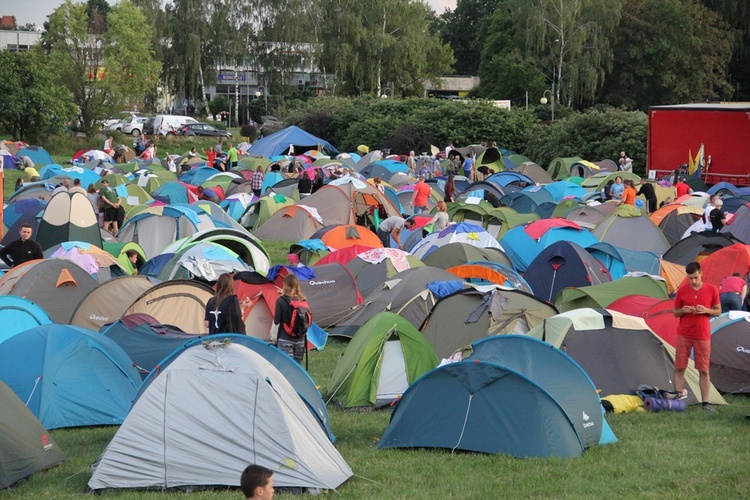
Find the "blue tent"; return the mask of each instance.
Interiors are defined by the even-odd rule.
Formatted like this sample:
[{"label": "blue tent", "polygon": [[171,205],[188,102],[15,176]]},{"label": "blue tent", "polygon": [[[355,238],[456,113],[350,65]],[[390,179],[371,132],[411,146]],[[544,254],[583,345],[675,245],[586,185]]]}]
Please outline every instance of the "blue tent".
[{"label": "blue tent", "polygon": [[29,157],[33,161],[36,166],[43,166],[54,162],[50,154],[43,148],[39,146],[28,146],[21,149],[17,152],[17,157],[25,156]]},{"label": "blue tent", "polygon": [[80,167],[63,168],[61,165],[52,164],[44,167],[38,172],[43,180],[48,180],[58,176],[64,177],[68,177],[72,179],[80,179],[82,187],[86,188],[91,184],[95,184],[101,180],[101,176],[94,171],[85,169]]},{"label": "blue tent", "polygon": [[17,334],[0,344],[0,377],[16,394],[48,429],[67,427],[121,424],[125,418],[141,381],[140,376],[127,355],[117,344],[103,336],[85,328],[65,325],[51,324],[30,329]]},{"label": "blue tent", "polygon": [[471,345],[472,353],[465,360],[477,360],[495,363],[512,369],[530,378],[551,395],[565,411],[580,437],[585,448],[598,444],[612,443],[617,440],[606,422],[602,417],[602,409],[599,396],[594,384],[584,370],[570,357],[564,352],[543,341],[524,335],[497,335],[480,340]]},{"label": "blue tent", "polygon": [[557,241],[568,241],[576,243],[584,248],[599,241],[589,230],[566,227],[549,227],[539,239],[535,239],[527,233],[526,226],[517,226],[508,231],[500,241],[501,246],[513,263],[516,270],[520,272],[525,272],[530,264],[543,249]]},{"label": "blue tent", "polygon": [[554,202],[551,194],[547,191],[537,187],[537,191],[529,191],[527,188],[522,191],[512,192],[506,194],[499,199],[501,203],[515,210],[520,213],[536,213],[538,207],[544,203],[549,202]]},{"label": "blue tent", "polygon": [[[444,365],[426,374],[407,389],[394,409],[389,426],[378,444],[378,448],[438,448],[488,453],[500,453],[520,457],[578,457],[584,452],[584,446],[571,419],[557,400],[539,384],[514,369],[484,361],[471,360]],[[601,417],[601,410],[588,417]]]},{"label": "blue tent", "polygon": [[541,188],[549,193],[555,202],[559,202],[565,198],[571,197],[580,198],[589,193],[579,185],[572,182],[564,181],[557,181],[553,183],[548,184]]},{"label": "blue tent", "polygon": [[130,358],[139,370],[144,379],[164,358],[187,342],[196,338],[195,334],[188,334],[176,327],[169,325],[161,325],[155,320],[151,321],[138,314],[127,316],[113,323],[106,325],[100,329],[100,333],[117,343]]},{"label": "blue tent", "polygon": [[[34,216],[40,215],[46,206],[48,202],[35,198],[27,198],[25,199],[18,199],[18,200],[8,204],[3,211],[3,223],[6,227],[10,227],[22,216],[27,213]],[[13,233],[15,238],[17,233]]]},{"label": "blue tent", "polygon": [[0,343],[19,333],[32,328],[43,325],[51,324],[52,321],[46,311],[36,304],[23,298],[11,295],[0,296],[0,323],[3,327],[0,331]]},{"label": "blue tent", "polygon": [[222,341],[227,339],[234,343],[240,344],[254,351],[262,356],[272,364],[282,373],[308,407],[311,412],[317,419],[331,441],[336,441],[332,431],[329,414],[315,383],[308,373],[297,363],[275,346],[269,345],[263,341],[246,335],[228,334],[218,334],[210,336],[205,336],[188,341],[164,358],[148,376],[144,381],[134,401],[140,397],[159,374],[183,352],[199,343],[211,341]]},{"label": "blue tent", "polygon": [[192,168],[178,177],[178,180],[187,184],[191,184],[197,186],[199,186],[209,178],[219,172],[218,170],[210,167],[200,167],[196,168]]},{"label": "blue tent", "polygon": [[285,178],[281,173],[277,172],[267,172],[264,176],[263,183],[261,189],[261,194],[265,194],[267,189],[284,180]]},{"label": "blue tent", "polygon": [[192,201],[188,193],[188,189],[182,184],[176,181],[172,181],[161,185],[154,190],[151,194],[154,199],[161,201],[167,204],[182,203],[187,204]]},{"label": "blue tent", "polygon": [[[265,137],[257,141],[247,152],[248,155],[269,158],[280,155],[291,154],[301,154],[309,150],[319,149],[319,145],[323,147],[325,153],[332,155],[338,154],[338,150],[326,141],[315,136],[295,126],[290,126],[280,131]],[[290,153],[290,146],[293,146],[294,151]]]},{"label": "blue tent", "polygon": [[532,179],[525,175],[514,171],[507,170],[505,171],[493,174],[485,179],[485,181],[496,184],[503,187],[513,184],[518,185],[524,184],[527,186],[536,184]]},{"label": "blue tent", "polygon": [[660,259],[658,255],[652,252],[646,251],[636,251],[619,248],[605,242],[599,242],[588,246],[585,249],[594,257],[604,264],[609,270],[613,280],[618,279],[631,272],[643,272],[652,275],[659,275],[661,268]]},{"label": "blue tent", "polygon": [[540,252],[529,265],[524,277],[537,297],[548,302],[552,302],[559,291],[567,287],[576,287],[593,285],[611,281],[611,277],[607,268],[582,247],[574,243],[565,240],[552,243]]}]

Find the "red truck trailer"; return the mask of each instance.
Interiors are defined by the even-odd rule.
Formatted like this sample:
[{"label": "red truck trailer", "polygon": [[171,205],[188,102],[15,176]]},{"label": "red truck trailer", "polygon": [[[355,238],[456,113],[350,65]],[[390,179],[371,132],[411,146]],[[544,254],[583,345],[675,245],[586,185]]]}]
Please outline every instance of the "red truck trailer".
[{"label": "red truck trailer", "polygon": [[673,171],[681,165],[689,162],[689,153],[695,158],[702,144],[704,145],[704,158],[711,156],[711,164],[709,170],[703,174],[704,181],[711,185],[720,182],[729,182],[738,186],[750,185],[750,103],[707,104],[689,104],[649,107],[647,172],[655,171],[658,177]]}]

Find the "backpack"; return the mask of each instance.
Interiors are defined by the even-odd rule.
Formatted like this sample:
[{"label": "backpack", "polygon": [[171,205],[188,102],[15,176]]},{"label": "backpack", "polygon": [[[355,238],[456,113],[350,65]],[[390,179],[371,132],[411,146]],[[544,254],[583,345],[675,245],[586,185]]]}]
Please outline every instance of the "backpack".
[{"label": "backpack", "polygon": [[312,315],[309,308],[309,304],[305,301],[301,300],[293,300],[285,297],[292,309],[292,317],[289,324],[283,324],[284,331],[289,335],[293,337],[303,337],[306,333],[312,323]]}]

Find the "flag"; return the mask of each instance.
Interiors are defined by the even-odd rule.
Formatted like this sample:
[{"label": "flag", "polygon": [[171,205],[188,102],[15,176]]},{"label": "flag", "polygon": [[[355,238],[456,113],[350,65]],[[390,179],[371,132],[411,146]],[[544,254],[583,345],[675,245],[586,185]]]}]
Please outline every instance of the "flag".
[{"label": "flag", "polygon": [[705,148],[703,143],[702,143],[698,152],[695,159],[696,172],[699,177],[701,172],[705,164],[704,156],[705,154]]},{"label": "flag", "polygon": [[692,175],[695,170],[695,165],[692,154],[692,150],[690,148],[689,150],[688,173]]}]

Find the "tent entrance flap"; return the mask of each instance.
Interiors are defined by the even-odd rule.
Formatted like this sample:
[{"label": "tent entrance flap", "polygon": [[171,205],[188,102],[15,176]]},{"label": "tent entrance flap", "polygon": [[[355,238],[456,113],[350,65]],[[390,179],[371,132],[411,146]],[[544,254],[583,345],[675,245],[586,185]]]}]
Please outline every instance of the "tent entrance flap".
[{"label": "tent entrance flap", "polygon": [[396,339],[385,342],[377,389],[376,404],[380,404],[392,401],[400,396],[409,387],[404,354],[400,340],[394,336]]}]

